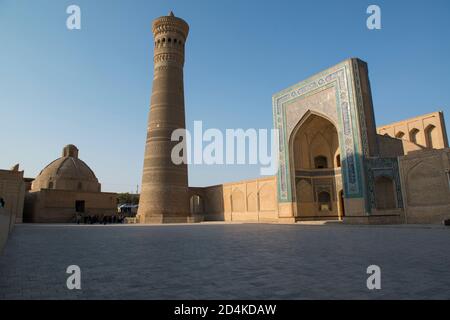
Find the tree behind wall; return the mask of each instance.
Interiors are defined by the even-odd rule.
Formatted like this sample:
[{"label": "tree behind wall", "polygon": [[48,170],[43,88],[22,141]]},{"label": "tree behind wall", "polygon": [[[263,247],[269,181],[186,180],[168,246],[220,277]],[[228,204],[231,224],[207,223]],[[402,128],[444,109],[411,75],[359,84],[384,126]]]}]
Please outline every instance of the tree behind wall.
[{"label": "tree behind wall", "polygon": [[125,204],[130,204],[137,205],[139,202],[139,194],[121,193],[120,192],[117,196],[117,201],[118,205]]}]

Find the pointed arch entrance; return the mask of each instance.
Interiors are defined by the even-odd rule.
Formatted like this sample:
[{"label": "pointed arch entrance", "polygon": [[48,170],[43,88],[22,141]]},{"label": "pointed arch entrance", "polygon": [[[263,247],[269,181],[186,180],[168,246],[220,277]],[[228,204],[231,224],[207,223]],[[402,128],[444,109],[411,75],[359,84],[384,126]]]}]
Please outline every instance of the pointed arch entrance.
[{"label": "pointed arch entrance", "polygon": [[338,132],[335,124],[327,117],[318,113],[308,112],[298,124],[293,133],[291,139],[292,170],[295,176],[295,190],[294,194],[297,208],[296,216],[297,220],[335,220],[342,218],[343,205],[340,199],[339,190],[342,190],[342,183],[340,161],[340,152]]},{"label": "pointed arch entrance", "polygon": [[[279,217],[287,221],[298,220],[298,212],[296,188],[299,182],[306,186],[311,185],[313,197],[316,196],[317,189],[310,178],[299,181],[296,176],[291,142],[299,123],[310,113],[317,113],[329,121],[337,128],[339,144],[339,154],[327,161],[327,169],[340,168],[342,179],[334,179],[338,182],[344,181],[342,187],[344,194],[346,214],[345,220],[356,220],[369,215],[370,211],[368,195],[372,189],[366,183],[373,183],[367,179],[367,173],[365,163],[367,159],[378,155],[378,143],[374,119],[373,115],[367,64],[361,60],[351,58],[277,93],[272,97],[274,121],[274,127],[279,131],[278,148],[277,193],[279,208]],[[331,193],[332,203],[332,208],[336,208],[336,189]],[[319,159],[318,166],[324,166],[323,158]],[[315,144],[321,146],[319,134]]]},{"label": "pointed arch entrance", "polygon": [[339,216],[339,220],[343,220],[345,216],[345,210],[344,195],[343,190],[340,190],[339,193],[339,210],[340,208]]}]

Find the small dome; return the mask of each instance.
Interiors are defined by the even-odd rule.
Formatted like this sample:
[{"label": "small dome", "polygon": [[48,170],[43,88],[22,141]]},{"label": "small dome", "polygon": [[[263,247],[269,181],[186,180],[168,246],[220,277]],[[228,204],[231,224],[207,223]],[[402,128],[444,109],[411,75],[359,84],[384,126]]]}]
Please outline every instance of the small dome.
[{"label": "small dome", "polygon": [[68,145],[64,147],[61,158],[56,159],[44,168],[33,182],[32,184],[31,191],[38,191],[42,189],[52,189],[73,191],[94,192],[101,192],[101,187],[94,173],[85,162],[78,158],[78,149],[73,145]]}]

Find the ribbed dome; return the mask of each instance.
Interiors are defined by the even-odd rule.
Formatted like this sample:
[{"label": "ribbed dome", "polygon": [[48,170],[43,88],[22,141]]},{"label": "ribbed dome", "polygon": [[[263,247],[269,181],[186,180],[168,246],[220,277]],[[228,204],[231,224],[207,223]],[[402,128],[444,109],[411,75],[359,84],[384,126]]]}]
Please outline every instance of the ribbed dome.
[{"label": "ribbed dome", "polygon": [[76,191],[95,192],[100,192],[100,185],[94,173],[87,164],[78,158],[78,149],[73,145],[67,145],[63,150],[63,156],[53,161],[42,170],[36,179],[32,183],[31,191],[38,191],[42,189],[52,189]]}]

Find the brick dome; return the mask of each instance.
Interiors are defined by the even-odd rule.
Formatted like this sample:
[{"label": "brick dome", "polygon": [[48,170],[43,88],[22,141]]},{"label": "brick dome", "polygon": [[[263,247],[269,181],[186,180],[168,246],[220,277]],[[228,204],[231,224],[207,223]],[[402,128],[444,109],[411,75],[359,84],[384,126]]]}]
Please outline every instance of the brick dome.
[{"label": "brick dome", "polygon": [[72,145],[68,145],[64,147],[62,156],[49,164],[44,168],[32,183],[31,191],[38,191],[42,189],[51,189],[88,192],[101,192],[101,187],[94,173],[85,162],[78,158],[78,150],[76,146]]}]

